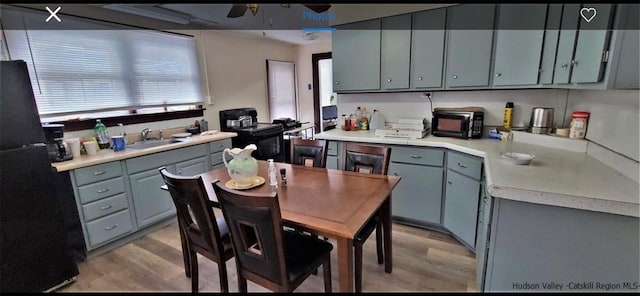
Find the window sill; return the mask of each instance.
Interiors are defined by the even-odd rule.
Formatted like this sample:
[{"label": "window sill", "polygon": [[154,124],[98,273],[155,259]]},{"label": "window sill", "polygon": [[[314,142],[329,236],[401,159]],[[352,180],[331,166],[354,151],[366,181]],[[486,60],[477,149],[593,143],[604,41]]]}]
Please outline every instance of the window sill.
[{"label": "window sill", "polygon": [[47,121],[45,117],[41,122],[64,124],[64,131],[75,131],[89,129],[93,129],[98,118],[108,127],[117,126],[118,123],[122,123],[126,125],[131,124],[151,122],[194,117],[203,117],[203,112],[207,108],[199,108],[201,109],[169,111],[154,113],[132,114],[117,116],[76,119],[59,121]]}]

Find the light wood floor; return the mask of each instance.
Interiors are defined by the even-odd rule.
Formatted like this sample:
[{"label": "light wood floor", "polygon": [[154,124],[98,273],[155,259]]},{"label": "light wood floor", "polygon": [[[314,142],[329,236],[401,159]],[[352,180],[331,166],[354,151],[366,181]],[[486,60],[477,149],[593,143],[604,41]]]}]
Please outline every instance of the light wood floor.
[{"label": "light wood floor", "polygon": [[[453,238],[445,234],[393,223],[393,271],[390,275],[384,272],[384,265],[378,265],[375,252],[375,232],[364,245],[363,264],[363,292],[456,291],[475,291],[475,256]],[[112,251],[95,257],[79,264],[79,273],[77,281],[61,289],[62,292],[138,291],[166,291],[191,292],[190,280],[185,275],[177,223],[170,225]],[[216,263],[199,256],[200,292],[219,292],[219,278]],[[319,269],[318,275],[311,275],[295,292],[324,292],[322,269]],[[227,263],[230,292],[238,292],[234,258]],[[332,253],[332,284],[334,292],[338,289],[337,254],[335,247]],[[269,291],[249,281],[248,292],[267,292]]]}]

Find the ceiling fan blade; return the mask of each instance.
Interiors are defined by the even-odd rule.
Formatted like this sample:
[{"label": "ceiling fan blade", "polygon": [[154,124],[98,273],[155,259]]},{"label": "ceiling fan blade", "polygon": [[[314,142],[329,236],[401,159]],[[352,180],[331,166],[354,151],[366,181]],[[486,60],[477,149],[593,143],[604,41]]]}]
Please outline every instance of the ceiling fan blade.
[{"label": "ceiling fan blade", "polygon": [[246,4],[233,4],[233,5],[229,12],[227,16],[229,18],[235,18],[243,16],[246,11],[248,7]]},{"label": "ceiling fan blade", "polygon": [[306,7],[317,13],[319,13],[327,11],[332,6],[329,4],[302,4]]}]

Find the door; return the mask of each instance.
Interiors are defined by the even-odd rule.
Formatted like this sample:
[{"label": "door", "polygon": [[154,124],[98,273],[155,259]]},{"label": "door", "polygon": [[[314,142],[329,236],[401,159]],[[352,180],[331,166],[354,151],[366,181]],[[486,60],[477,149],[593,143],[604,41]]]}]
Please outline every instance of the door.
[{"label": "door", "polygon": [[[171,216],[175,214],[176,210],[169,192],[159,188],[165,184],[160,173],[157,169],[153,169],[131,175],[129,176],[138,227],[141,228],[163,219]],[[175,171],[174,166],[167,166],[168,171]]]},{"label": "door", "polygon": [[527,85],[534,85],[538,83],[538,79],[547,9],[547,4],[501,4],[498,8],[496,39],[496,46],[494,62],[494,72],[493,85],[498,86]]},{"label": "door", "polygon": [[[333,67],[332,52],[326,52],[324,53],[312,54],[313,88],[314,114],[315,132],[325,131],[325,120],[323,120],[322,107],[336,104],[337,95],[333,89]],[[303,119],[304,117],[305,110],[301,110],[301,115]],[[328,123],[326,126],[331,126]]]},{"label": "door", "polygon": [[392,215],[405,218],[438,224],[440,224],[442,193],[443,168],[391,162],[388,169],[389,175],[399,176],[403,179],[394,190],[392,201]]},{"label": "door", "polygon": [[411,46],[411,71],[410,76],[412,88],[438,88],[442,87],[442,79],[444,60],[445,38],[445,23],[446,9],[441,9],[430,10],[413,14],[412,21]]},{"label": "door", "polygon": [[469,246],[475,246],[476,230],[476,224],[478,216],[478,202],[480,191],[480,183],[477,181],[451,170],[447,170],[444,212],[444,221],[443,226],[449,230]]},{"label": "door", "polygon": [[381,40],[381,84],[383,89],[409,89],[410,52],[411,46],[411,14],[383,18],[381,22],[382,27]]},{"label": "door", "polygon": [[573,67],[571,77],[571,83],[593,83],[601,81],[606,62],[602,60],[609,43],[610,31],[606,29],[610,28],[613,12],[613,4],[589,4],[588,7],[596,8],[597,14],[589,23],[582,17],[580,17],[579,30],[575,51],[575,55],[572,63]]},{"label": "door", "polygon": [[380,57],[381,23],[380,19],[376,19],[346,25],[336,26],[336,30],[332,32],[333,77],[334,81],[333,90],[335,92],[355,90],[380,90]]},{"label": "door", "polygon": [[465,87],[483,87],[489,85],[489,79],[493,34],[493,27],[495,4],[465,4],[448,8],[447,14],[448,20],[447,68],[445,81],[448,88]]}]

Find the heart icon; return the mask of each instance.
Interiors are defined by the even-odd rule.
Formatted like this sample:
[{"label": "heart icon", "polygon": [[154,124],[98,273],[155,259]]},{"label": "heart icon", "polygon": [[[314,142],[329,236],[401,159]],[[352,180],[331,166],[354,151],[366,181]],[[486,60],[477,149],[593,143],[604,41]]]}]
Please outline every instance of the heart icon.
[{"label": "heart icon", "polygon": [[597,13],[596,9],[592,7],[586,8],[587,7],[580,9],[580,14],[584,20],[588,23],[595,18],[595,17]]}]

